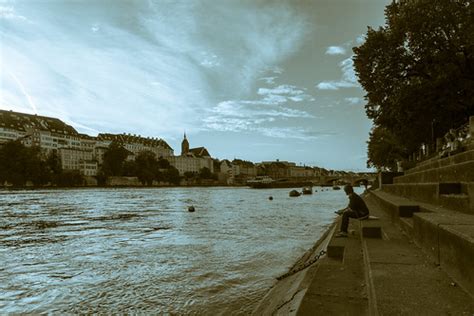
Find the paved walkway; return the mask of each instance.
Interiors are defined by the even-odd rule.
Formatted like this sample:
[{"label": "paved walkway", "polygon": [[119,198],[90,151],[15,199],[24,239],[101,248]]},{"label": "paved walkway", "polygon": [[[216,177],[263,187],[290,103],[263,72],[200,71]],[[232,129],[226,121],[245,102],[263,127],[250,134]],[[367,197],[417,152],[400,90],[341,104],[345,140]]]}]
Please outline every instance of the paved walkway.
[{"label": "paved walkway", "polygon": [[349,236],[345,238],[336,238],[332,236],[338,229],[329,229],[327,238],[323,238],[294,266],[296,270],[315,258],[327,246],[345,247],[342,258],[337,258],[338,253],[323,257],[315,263],[296,273],[292,273],[276,283],[255,311],[254,315],[465,315],[474,316],[474,299],[457,284],[438,266],[433,263],[391,220],[388,214],[383,212],[375,200],[369,196],[365,199],[372,215],[380,219],[362,222],[363,226],[380,226],[382,230],[382,238],[373,238],[361,237],[361,222],[350,219]]},{"label": "paved walkway", "polygon": [[392,223],[388,215],[381,211],[376,202],[369,197],[367,201],[371,215],[377,216],[382,230],[382,238],[362,238],[360,232],[360,223],[356,220],[351,220],[348,239],[335,242],[344,244],[345,248],[343,259],[323,258],[313,269],[311,280],[297,308],[293,309],[290,313],[301,315],[438,315],[442,314],[453,315],[474,315],[474,298],[470,296],[458,285],[438,266],[432,263],[424,253]]}]

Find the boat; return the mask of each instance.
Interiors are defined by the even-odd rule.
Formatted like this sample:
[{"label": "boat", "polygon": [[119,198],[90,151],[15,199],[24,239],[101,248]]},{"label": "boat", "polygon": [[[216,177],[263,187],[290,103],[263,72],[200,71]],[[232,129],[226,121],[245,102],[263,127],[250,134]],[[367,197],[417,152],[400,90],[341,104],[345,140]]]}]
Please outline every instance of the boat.
[{"label": "boat", "polygon": [[247,185],[253,188],[289,188],[308,187],[312,187],[312,182],[308,181],[294,181],[286,179],[282,179],[274,180],[272,178],[272,181],[259,181],[251,180],[247,181]]},{"label": "boat", "polygon": [[302,191],[302,194],[306,195],[313,194],[313,192],[312,187],[304,187]]},{"label": "boat", "polygon": [[254,185],[258,186],[259,185],[266,185],[271,183],[275,181],[270,177],[268,176],[258,176],[254,178],[246,181],[247,185],[253,187]]},{"label": "boat", "polygon": [[342,189],[338,186],[333,186],[333,190],[339,190]]},{"label": "boat", "polygon": [[297,197],[301,195],[301,193],[296,190],[293,190],[289,192],[289,196],[292,197]]}]

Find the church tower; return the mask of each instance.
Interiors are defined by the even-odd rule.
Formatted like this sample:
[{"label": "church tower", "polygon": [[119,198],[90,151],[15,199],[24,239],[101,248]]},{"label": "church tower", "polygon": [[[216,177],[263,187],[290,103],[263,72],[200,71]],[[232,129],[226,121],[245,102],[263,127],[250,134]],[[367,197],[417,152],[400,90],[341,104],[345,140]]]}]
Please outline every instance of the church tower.
[{"label": "church tower", "polygon": [[189,151],[189,143],[186,137],[186,133],[184,133],[184,138],[181,145],[181,156],[185,156]]}]

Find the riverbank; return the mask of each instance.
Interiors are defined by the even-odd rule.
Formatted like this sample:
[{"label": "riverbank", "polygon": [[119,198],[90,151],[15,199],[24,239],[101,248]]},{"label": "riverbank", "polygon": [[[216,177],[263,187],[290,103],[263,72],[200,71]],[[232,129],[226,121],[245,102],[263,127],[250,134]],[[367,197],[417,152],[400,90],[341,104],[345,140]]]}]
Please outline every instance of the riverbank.
[{"label": "riverbank", "polygon": [[[339,217],[324,235],[297,265],[315,256],[325,248],[329,253],[309,267],[275,283],[255,310],[253,315],[296,315],[333,314],[359,315],[398,314],[418,314],[422,315],[441,314],[471,315],[474,311],[474,299],[468,287],[454,279],[447,271],[437,264],[419,247],[415,245],[413,238],[402,229],[383,205],[376,198],[377,191],[364,196],[372,216],[378,219],[365,221],[351,220],[349,228],[349,238],[334,238],[334,232],[338,231]],[[381,233],[378,237],[377,230]]]}]

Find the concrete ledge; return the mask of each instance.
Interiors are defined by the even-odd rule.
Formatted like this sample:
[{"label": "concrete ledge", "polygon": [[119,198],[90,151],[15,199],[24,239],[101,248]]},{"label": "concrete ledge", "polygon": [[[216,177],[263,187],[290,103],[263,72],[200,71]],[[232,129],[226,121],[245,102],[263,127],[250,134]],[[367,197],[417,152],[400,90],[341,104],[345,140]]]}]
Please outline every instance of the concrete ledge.
[{"label": "concrete ledge", "polygon": [[474,216],[459,214],[419,213],[414,216],[414,241],[427,253],[434,263],[438,264],[472,296],[474,296]]},{"label": "concrete ledge", "polygon": [[417,183],[450,182],[474,182],[474,160],[463,162],[452,165],[444,166],[438,168],[425,170],[412,173],[402,176],[394,178],[394,183],[400,184],[401,183]]},{"label": "concrete ledge", "polygon": [[441,265],[451,276],[455,280],[468,292],[474,297],[474,224],[472,225],[441,225],[439,232],[439,256]]},{"label": "concrete ledge", "polygon": [[462,188],[461,183],[457,182],[452,182],[450,183],[439,183],[438,195],[439,194],[461,194],[462,192]]},{"label": "concrete ledge", "polygon": [[469,214],[474,214],[474,182],[456,182],[452,183],[402,183],[389,185],[385,185],[382,189],[383,192],[421,202],[425,202],[435,205],[439,205],[451,210]]},{"label": "concrete ledge", "polygon": [[474,161],[474,150],[471,149],[449,157],[438,159],[432,159],[428,161],[419,163],[416,167],[406,170],[404,174],[410,174],[431,169],[434,169],[450,165],[461,163],[468,161]]},{"label": "concrete ledge", "polygon": [[371,193],[381,204],[385,209],[391,216],[393,221],[398,221],[400,217],[412,217],[414,213],[419,212],[420,209],[418,204],[408,199],[401,197],[396,196],[380,191],[371,191]]},{"label": "concrete ledge", "polygon": [[339,259],[337,260],[342,260],[344,256],[345,244],[345,242],[346,238],[333,238],[328,245],[327,250],[327,256],[330,258]]},{"label": "concrete ledge", "polygon": [[415,184],[409,183],[411,184],[398,184],[386,185],[382,187],[382,191],[391,194],[407,198],[423,201],[429,202],[438,199],[438,183],[431,183]]},{"label": "concrete ledge", "polygon": [[361,232],[362,237],[365,238],[382,238],[382,232],[381,225],[379,220],[373,220],[367,219],[369,220],[360,220]]},{"label": "concrete ledge", "polygon": [[458,195],[454,194],[450,194],[448,195],[440,195],[438,204],[446,208],[460,212],[468,214],[473,214],[474,216],[474,210],[470,208],[470,197],[466,194],[460,194]]}]

